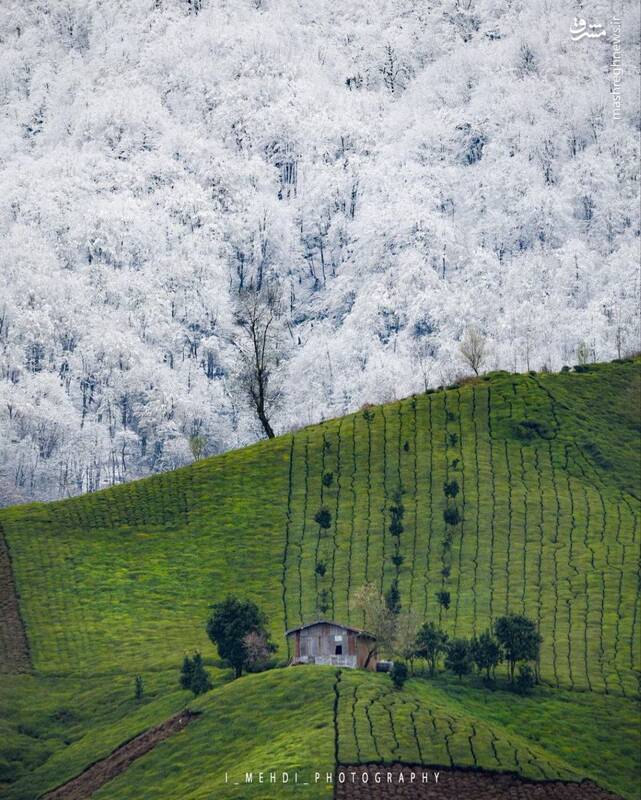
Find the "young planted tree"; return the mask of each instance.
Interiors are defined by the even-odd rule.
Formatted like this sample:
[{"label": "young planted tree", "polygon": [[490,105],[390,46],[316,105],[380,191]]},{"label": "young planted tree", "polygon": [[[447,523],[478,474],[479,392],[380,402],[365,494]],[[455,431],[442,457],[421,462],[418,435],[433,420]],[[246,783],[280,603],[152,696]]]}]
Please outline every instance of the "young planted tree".
[{"label": "young planted tree", "polygon": [[191,688],[191,681],[193,670],[193,663],[191,658],[185,655],[181,669],[180,678],[180,687],[186,690]]},{"label": "young planted tree", "polygon": [[250,661],[245,644],[245,639],[248,634],[253,633],[262,635],[267,645],[275,651],[275,646],[269,641],[270,637],[267,628],[268,620],[266,616],[253,602],[230,596],[225,600],[212,606],[213,612],[211,617],[206,626],[208,636],[217,647],[220,657],[233,667],[236,677],[240,677],[244,669],[249,665]]},{"label": "young planted tree", "polygon": [[497,619],[494,628],[495,634],[502,648],[508,663],[510,680],[513,684],[516,663],[520,661],[537,661],[542,640],[534,622],[524,616],[511,614]]},{"label": "young planted tree", "polygon": [[393,651],[397,624],[397,617],[387,606],[384,598],[373,583],[369,583],[362,586],[355,594],[351,605],[362,614],[366,631],[373,636],[374,640],[366,639],[368,646],[368,653],[364,665],[366,669],[374,655],[381,651]]},{"label": "young planted tree", "polygon": [[448,639],[448,635],[440,629],[432,622],[428,622],[423,625],[418,632],[416,639],[416,653],[418,657],[425,658],[428,662],[430,666],[430,675],[435,675],[438,660],[441,655],[446,652]]},{"label": "young planted tree", "polygon": [[460,638],[452,640],[448,643],[445,660],[445,667],[456,674],[461,680],[463,675],[467,674],[471,671],[472,665],[472,659],[469,642],[466,639]]},{"label": "young planted tree", "polygon": [[472,638],[470,645],[472,658],[477,667],[479,672],[485,670],[486,674],[486,679],[490,681],[498,664],[501,662],[501,650],[499,644],[489,630],[480,634],[478,638],[476,636]]},{"label": "young planted tree", "polygon": [[277,382],[277,374],[279,365],[284,356],[284,339],[281,322],[281,311],[279,298],[274,292],[264,289],[260,291],[246,291],[241,295],[234,318],[237,335],[231,340],[239,355],[238,379],[240,387],[256,414],[267,437],[272,439],[275,435],[270,422],[270,417],[280,398],[280,389]]},{"label": "young planted tree", "polygon": [[213,688],[209,673],[205,670],[201,654],[197,653],[193,657],[191,680],[190,688],[194,695],[198,696],[207,692]]},{"label": "young planted tree", "polygon": [[195,696],[206,693],[213,687],[209,674],[205,669],[201,654],[196,652],[192,658],[185,656],[181,669],[180,680],[181,688],[192,691]]},{"label": "young planted tree", "polygon": [[454,498],[458,495],[459,491],[459,485],[456,480],[452,480],[444,483],[444,493],[446,497],[450,498]]},{"label": "young planted tree", "polygon": [[436,597],[439,603],[446,612],[449,608],[451,603],[451,595],[449,591],[445,590],[441,590],[436,593]]},{"label": "young planted tree", "polygon": [[401,661],[395,661],[390,672],[390,677],[395,688],[401,690],[408,677],[408,669],[406,664]]},{"label": "young planted tree", "polygon": [[397,579],[394,579],[385,595],[385,602],[388,609],[396,616],[401,612],[401,597]]},{"label": "young planted tree", "polygon": [[402,610],[397,617],[397,624],[393,650],[395,657],[409,664],[410,673],[414,675],[414,661],[417,656],[417,638],[420,626],[419,618],[412,610]]},{"label": "young planted tree", "polygon": [[315,514],[314,518],[321,529],[327,530],[331,527],[331,523],[332,519],[331,513],[327,507],[323,507]]},{"label": "young planted tree", "polygon": [[474,326],[469,326],[466,331],[459,348],[462,358],[477,376],[486,356],[486,341],[479,329]]}]

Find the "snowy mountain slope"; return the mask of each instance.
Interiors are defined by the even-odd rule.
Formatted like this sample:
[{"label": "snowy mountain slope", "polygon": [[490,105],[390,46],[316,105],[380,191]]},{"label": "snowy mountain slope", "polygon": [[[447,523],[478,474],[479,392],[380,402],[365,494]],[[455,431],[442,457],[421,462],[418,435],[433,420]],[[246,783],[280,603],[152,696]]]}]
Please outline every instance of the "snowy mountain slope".
[{"label": "snowy mountain slope", "polygon": [[[75,493],[189,462],[193,457],[246,443],[262,433],[239,387],[236,312],[240,292],[277,286],[284,311],[275,382],[280,397],[271,422],[279,431],[449,381],[465,369],[458,343],[472,324],[487,338],[485,368],[529,369],[625,355],[639,347],[637,103],[639,25],[633,2],[621,3],[622,103],[617,119],[613,112],[613,42],[618,33],[607,4],[569,5],[551,0],[529,2],[331,2],[187,0],[51,0],[2,5],[0,19],[0,501]],[[570,31],[575,15],[603,24],[608,35],[573,42]]]}]

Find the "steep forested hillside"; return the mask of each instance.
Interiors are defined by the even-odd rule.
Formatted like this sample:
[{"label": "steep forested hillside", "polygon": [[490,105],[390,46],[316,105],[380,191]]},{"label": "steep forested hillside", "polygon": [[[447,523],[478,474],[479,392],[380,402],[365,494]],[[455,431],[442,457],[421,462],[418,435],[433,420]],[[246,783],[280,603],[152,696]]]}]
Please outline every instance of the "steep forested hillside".
[{"label": "steep forested hillside", "polygon": [[[223,765],[245,761],[258,770],[262,760],[311,767],[315,759],[352,764],[386,761],[482,767],[538,779],[589,777],[632,798],[638,765],[638,708],[641,640],[639,407],[641,363],[636,360],[554,375],[497,373],[444,390],[365,410],[159,476],[72,500],[4,509],[0,525],[9,549],[34,675],[8,676],[2,700],[8,709],[3,757],[13,799],[57,785],[141,730],[166,719],[186,702],[186,693],[175,689],[182,654],[200,648],[210,661],[214,653],[203,628],[211,604],[231,592],[252,598],[268,613],[279,659],[287,659],[284,629],[323,615],[359,625],[361,619],[353,603],[355,591],[368,580],[386,592],[396,579],[402,606],[456,636],[471,636],[508,611],[532,617],[543,638],[538,670],[543,684],[531,700],[517,700],[513,693],[411,680],[402,694],[392,691],[388,677],[303,667],[223,684],[225,671],[215,668],[215,691],[194,705],[204,716],[125,773],[101,797],[124,798],[144,783],[149,797],[173,797],[182,780],[194,799],[218,788],[219,796],[241,797],[237,790],[220,786]],[[0,668],[9,674],[17,669],[11,644],[16,624],[0,624]],[[244,731],[258,706],[272,727],[230,740],[230,724]],[[150,692],[142,709],[131,698],[134,674],[142,674]],[[313,703],[308,716],[287,719],[300,696]],[[214,740],[220,761],[217,773],[203,770]],[[451,593],[449,610],[437,603],[438,590]],[[35,699],[44,689],[49,697],[41,710]]]},{"label": "steep forested hillside", "polygon": [[631,0],[620,3],[623,74],[620,112],[614,115],[612,59],[615,29],[608,3],[591,3],[589,21],[603,24],[607,37],[572,41],[572,17],[589,13],[578,3],[481,0],[302,2],[295,0],[40,0],[31,3],[3,2],[0,14],[0,502],[65,496],[189,463],[192,459],[252,441],[262,432],[243,392],[237,309],[240,294],[269,291],[280,297],[270,419],[278,432],[449,382],[464,368],[457,344],[471,325],[486,339],[484,367],[523,370],[624,356],[638,346],[638,183],[636,173],[638,18]]}]

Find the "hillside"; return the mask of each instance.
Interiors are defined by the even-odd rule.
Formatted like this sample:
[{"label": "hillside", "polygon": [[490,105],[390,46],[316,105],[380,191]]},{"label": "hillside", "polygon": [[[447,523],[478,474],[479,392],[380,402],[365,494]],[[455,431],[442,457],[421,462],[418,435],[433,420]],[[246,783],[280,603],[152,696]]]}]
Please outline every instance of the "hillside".
[{"label": "hillside", "polygon": [[[539,667],[543,685],[532,699],[515,700],[514,695],[415,679],[397,696],[386,677],[308,668],[272,672],[225,684],[226,671],[215,669],[216,690],[189,707],[203,706],[204,715],[103,788],[97,797],[129,798],[126,786],[143,775],[168,798],[176,795],[174,781],[187,781],[193,798],[207,789],[189,741],[216,741],[208,757],[243,761],[246,742],[212,738],[220,702],[233,696],[230,707],[259,706],[266,718],[276,720],[287,693],[311,692],[318,709],[297,723],[285,715],[279,735],[256,733],[254,764],[269,762],[276,752],[285,753],[278,763],[311,764],[319,751],[327,762],[401,761],[515,771],[529,778],[590,778],[629,797],[634,797],[641,637],[639,435],[640,360],[557,374],[492,374],[456,387],[365,410],[159,476],[67,501],[10,508],[0,512],[0,526],[9,548],[34,674],[7,678],[0,697],[8,706],[3,774],[12,780],[11,798],[34,797],[29,785],[50,789],[146,727],[161,722],[188,702],[187,694],[173,689],[183,652],[199,648],[211,659],[215,654],[203,631],[210,603],[239,590],[267,610],[279,657],[285,659],[284,628],[317,617],[320,594],[326,592],[328,617],[360,624],[351,602],[354,590],[369,580],[385,589],[398,578],[402,603],[456,635],[477,633],[506,611],[523,612],[537,621],[544,640]],[[459,513],[450,548],[444,547],[444,483],[456,480],[461,489],[453,501]],[[71,703],[77,681],[88,688],[69,733],[49,715]],[[150,696],[142,709],[126,698],[138,672],[149,682]],[[389,530],[392,506],[400,497],[405,510],[398,552]],[[0,666],[12,673],[10,629],[0,624]],[[27,701],[46,689],[53,708],[33,718]],[[332,524],[324,531],[313,519],[321,507],[330,511]],[[434,595],[440,589],[451,591],[451,608],[444,613]],[[101,706],[108,690],[121,694],[109,711]],[[328,566],[322,578],[314,570],[319,560]],[[251,691],[266,693],[262,700],[251,700]],[[601,748],[604,763],[595,763],[594,753]],[[29,777],[25,759],[38,769]],[[68,747],[76,760],[61,757]]]}]

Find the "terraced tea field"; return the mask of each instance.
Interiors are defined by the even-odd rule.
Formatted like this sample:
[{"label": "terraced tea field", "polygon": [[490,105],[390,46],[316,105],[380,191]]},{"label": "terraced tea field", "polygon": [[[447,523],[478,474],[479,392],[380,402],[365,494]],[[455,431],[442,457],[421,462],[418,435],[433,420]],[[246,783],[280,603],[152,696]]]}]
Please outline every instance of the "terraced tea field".
[{"label": "terraced tea field", "polygon": [[[638,764],[639,679],[641,674],[641,601],[639,559],[641,540],[639,413],[641,362],[593,365],[581,373],[512,375],[499,372],[464,385],[373,408],[159,476],[68,501],[0,510],[1,535],[8,547],[2,587],[13,619],[0,630],[0,670],[11,674],[32,667],[33,676],[7,677],[3,691],[14,692],[17,680],[47,686],[52,698],[73,680],[125,681],[137,673],[170,684],[184,653],[199,647],[210,660],[216,655],[203,630],[210,605],[231,592],[252,598],[267,612],[280,659],[287,659],[284,629],[322,616],[361,625],[353,593],[367,581],[386,591],[397,580],[402,606],[438,623],[453,636],[478,634],[506,612],[524,613],[535,621],[543,638],[538,672],[542,683],[531,699],[440,679],[412,679],[402,693],[392,691],[388,677],[303,667],[234,682],[234,693],[265,680],[302,681],[297,690],[307,693],[328,680],[327,714],[316,734],[330,764],[423,763],[513,772],[537,780],[590,778],[631,798]],[[18,702],[7,716],[8,741],[20,741],[25,753],[43,758],[27,779],[18,747],[0,753],[0,777],[18,799],[55,786],[64,778],[59,737],[46,738],[51,723],[39,718],[35,741],[18,732],[25,710]],[[149,797],[154,786],[165,786],[161,759],[179,745],[170,738],[100,790],[99,797],[129,797],[127,784],[149,771]],[[75,728],[76,764],[97,759],[95,732],[104,730],[104,756],[117,744],[97,714],[97,729]],[[311,765],[314,751],[284,724],[280,744],[291,761]],[[187,753],[178,748],[168,793],[186,776],[196,798],[199,779]],[[206,705],[233,686],[222,685],[198,703],[206,712],[175,738],[188,742],[211,724]],[[174,702],[148,706],[147,724],[157,726],[189,700],[180,691]],[[125,714],[117,724],[123,740],[142,732]],[[268,692],[261,701],[265,715],[279,717]],[[447,611],[436,601],[439,590],[451,593]],[[224,743],[231,764],[237,743]],[[237,796],[231,786],[216,796]]]}]

